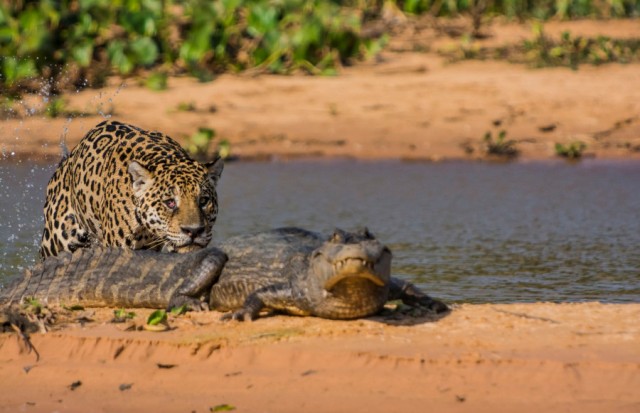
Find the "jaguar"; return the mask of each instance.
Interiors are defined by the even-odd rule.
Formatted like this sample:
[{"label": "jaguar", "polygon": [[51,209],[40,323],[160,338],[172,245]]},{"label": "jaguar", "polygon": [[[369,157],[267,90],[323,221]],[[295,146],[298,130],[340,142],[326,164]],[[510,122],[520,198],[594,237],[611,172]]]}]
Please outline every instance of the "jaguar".
[{"label": "jaguar", "polygon": [[96,245],[184,253],[205,247],[210,242],[218,211],[216,188],[224,166],[223,160],[217,155],[211,162],[201,163],[195,160],[174,140],[161,132],[144,130],[138,127],[112,120],[102,122],[89,131],[70,153],[64,155],[47,186],[44,209],[44,227],[40,248],[41,258]]}]

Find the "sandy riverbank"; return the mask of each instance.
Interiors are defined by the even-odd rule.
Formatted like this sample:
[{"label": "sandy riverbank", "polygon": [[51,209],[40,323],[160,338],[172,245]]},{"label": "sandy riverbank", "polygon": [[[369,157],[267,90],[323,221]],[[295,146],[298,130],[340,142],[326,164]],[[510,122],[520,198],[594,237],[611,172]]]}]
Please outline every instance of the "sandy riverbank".
[{"label": "sandy riverbank", "polygon": [[[3,393],[0,411],[57,412],[208,412],[211,407],[228,403],[239,412],[361,412],[415,411],[480,412],[640,412],[640,305],[566,304],[540,304],[462,305],[440,321],[411,320],[413,325],[383,317],[347,322],[279,316],[246,323],[220,323],[218,313],[190,314],[170,322],[175,329],[169,332],[123,331],[123,325],[108,323],[112,310],[98,310],[84,327],[74,323],[58,331],[32,335],[32,342],[40,354],[40,361],[24,351],[14,334],[0,334],[0,377]],[[149,312],[138,311],[139,320]]]}]

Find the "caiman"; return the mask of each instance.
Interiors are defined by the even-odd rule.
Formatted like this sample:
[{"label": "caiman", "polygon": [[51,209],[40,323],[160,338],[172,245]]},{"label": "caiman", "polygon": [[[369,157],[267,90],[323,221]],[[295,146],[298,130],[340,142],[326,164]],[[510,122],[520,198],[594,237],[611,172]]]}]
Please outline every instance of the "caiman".
[{"label": "caiman", "polygon": [[95,247],[47,258],[41,263],[26,271],[25,276],[0,292],[0,306],[19,304],[29,298],[38,300],[42,305],[57,306],[170,308],[185,305],[192,310],[211,309],[230,312],[224,318],[238,320],[255,319],[262,310],[274,310],[296,315],[308,315],[334,319],[354,319],[378,313],[387,301],[398,299],[411,306],[425,308],[437,313],[448,311],[447,305],[423,293],[411,283],[390,276],[391,251],[365,229],[355,232],[337,230],[329,237],[298,228],[283,228],[250,235],[233,237],[215,247],[184,254],[167,254],[150,251]]},{"label": "caiman", "polygon": [[210,308],[222,311],[232,311],[223,318],[239,320],[254,320],[263,309],[279,311],[295,315],[314,316],[332,319],[354,319],[375,314],[390,300],[402,300],[405,304],[415,307],[422,307],[439,314],[449,310],[445,304],[426,295],[411,283],[391,276],[390,271],[392,254],[388,248],[377,240],[366,228],[352,233],[337,229],[328,237],[298,228],[283,228],[256,234],[231,238],[218,246],[230,257],[219,279],[213,286],[210,296]]}]

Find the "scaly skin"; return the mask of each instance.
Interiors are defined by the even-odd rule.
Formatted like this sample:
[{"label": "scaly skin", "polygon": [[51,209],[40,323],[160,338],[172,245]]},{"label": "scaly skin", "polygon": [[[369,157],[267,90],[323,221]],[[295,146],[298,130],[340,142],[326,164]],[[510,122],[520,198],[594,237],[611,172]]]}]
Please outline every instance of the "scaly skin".
[{"label": "scaly skin", "polygon": [[263,308],[297,315],[322,317],[332,319],[350,319],[364,317],[377,313],[387,301],[398,299],[411,306],[427,308],[437,313],[448,311],[447,306],[423,293],[412,284],[390,276],[391,252],[366,230],[353,233],[338,230],[326,240],[319,234],[296,228],[283,228],[251,235],[234,237],[221,244],[220,249],[210,248],[185,254],[166,254],[150,251],[134,251],[126,249],[96,247],[50,257],[26,272],[25,276],[0,292],[0,308],[23,303],[26,298],[32,298],[47,306],[78,305],[89,307],[127,307],[168,308],[186,305],[193,310],[207,309],[207,299],[212,310],[231,311],[225,318],[241,320],[255,319]]},{"label": "scaly skin", "polygon": [[218,277],[227,259],[226,254],[215,248],[209,248],[186,254],[167,254],[150,251],[136,251],[120,248],[109,248],[95,247],[90,249],[79,249],[73,253],[65,252],[55,257],[48,257],[41,263],[26,271],[24,278],[18,280],[0,292],[0,306],[8,306],[21,303],[28,298],[36,299],[42,304],[51,306],[80,305],[87,307],[168,308],[184,305],[193,310],[208,309],[207,298],[211,287]]},{"label": "scaly skin", "polygon": [[213,287],[210,296],[210,308],[222,311],[232,311],[223,318],[243,320],[254,320],[263,309],[270,309],[303,316],[315,316],[332,319],[351,319],[369,316],[376,313],[390,300],[400,299],[407,305],[426,308],[438,313],[449,311],[447,306],[423,293],[412,284],[390,276],[391,252],[371,235],[366,229],[353,233],[337,230],[327,239],[319,234],[296,228],[283,228],[251,235],[234,237],[219,245],[230,258],[218,281]]}]

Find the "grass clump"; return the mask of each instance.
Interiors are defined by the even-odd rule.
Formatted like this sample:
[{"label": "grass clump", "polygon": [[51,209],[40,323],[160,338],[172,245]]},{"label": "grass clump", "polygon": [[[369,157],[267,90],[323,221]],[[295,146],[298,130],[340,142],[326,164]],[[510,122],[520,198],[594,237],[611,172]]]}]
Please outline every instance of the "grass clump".
[{"label": "grass clump", "polygon": [[577,69],[580,64],[590,64],[597,65],[614,62],[627,63],[640,60],[640,39],[613,39],[606,36],[598,36],[594,38],[590,38],[579,36],[574,36],[568,31],[563,32],[557,40],[552,39],[545,35],[542,25],[537,23],[533,29],[534,35],[532,40],[525,40],[522,45],[521,56],[514,56],[515,60],[520,60],[536,67],[550,67],[562,66]]},{"label": "grass clump", "polygon": [[[185,146],[188,152],[196,159],[201,161],[205,161],[208,159],[211,146],[215,139],[216,133],[214,129],[205,127],[201,127],[187,139]],[[234,156],[231,151],[231,143],[226,139],[220,139],[215,150],[215,154],[228,161],[237,160],[237,156]]]},{"label": "grass clump", "polygon": [[495,139],[490,131],[486,132],[483,139],[484,141],[486,154],[492,156],[501,158],[510,159],[517,157],[519,155],[519,151],[516,146],[517,142],[513,140],[506,139],[507,132],[503,130],[500,131]]},{"label": "grass clump", "polygon": [[606,36],[589,37],[575,36],[568,31],[563,32],[559,38],[552,38],[545,34],[542,23],[533,24],[532,39],[526,39],[516,44],[505,45],[497,47],[482,47],[469,35],[463,36],[458,45],[439,50],[439,54],[447,58],[452,62],[471,59],[480,60],[505,60],[515,63],[525,64],[535,68],[552,67],[566,67],[577,70],[581,64],[599,65],[609,63],[631,63],[640,61],[640,38],[620,39],[611,38]]},{"label": "grass clump", "polygon": [[189,137],[186,143],[186,148],[189,153],[196,159],[200,160],[204,160],[207,156],[210,147],[216,134],[214,130],[210,128],[205,127],[201,127]]},{"label": "grass clump", "polygon": [[558,143],[555,144],[555,152],[557,156],[565,158],[571,160],[576,160],[581,159],[586,148],[586,144],[580,141],[576,141],[565,145]]},{"label": "grass clump", "polygon": [[67,104],[64,99],[59,97],[55,97],[50,100],[47,104],[44,111],[45,115],[49,118],[57,118],[63,116],[67,113]]},{"label": "grass clump", "polygon": [[194,112],[197,110],[196,106],[194,102],[181,102],[176,106],[176,110],[180,112]]},{"label": "grass clump", "polygon": [[136,316],[135,312],[129,312],[123,308],[119,308],[114,310],[114,317],[111,322],[118,323],[122,323],[128,320],[132,319]]}]

